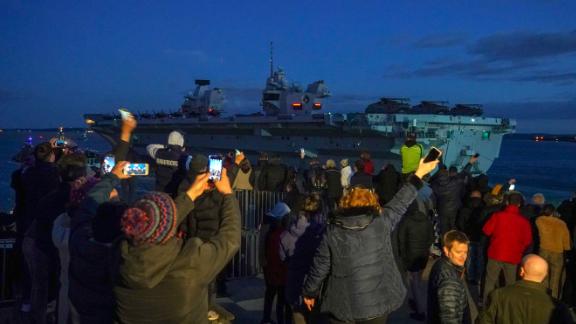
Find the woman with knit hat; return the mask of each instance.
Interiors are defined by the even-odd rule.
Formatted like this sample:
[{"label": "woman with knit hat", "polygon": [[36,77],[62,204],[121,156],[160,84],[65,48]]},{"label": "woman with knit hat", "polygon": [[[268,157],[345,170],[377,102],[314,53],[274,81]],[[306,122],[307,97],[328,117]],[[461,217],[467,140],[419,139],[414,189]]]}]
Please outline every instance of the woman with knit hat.
[{"label": "woman with knit hat", "polygon": [[134,203],[133,207],[126,210],[122,218],[122,230],[127,238],[121,244],[120,249],[122,258],[118,283],[114,289],[116,297],[116,315],[118,323],[208,323],[208,286],[238,250],[240,242],[240,212],[224,168],[221,180],[214,183],[215,188],[225,197],[220,208],[221,222],[218,233],[206,240],[195,237],[184,240],[177,235],[177,228],[194,207],[194,201],[206,190],[210,188],[207,173],[199,174],[187,191],[181,194],[173,201],[168,195],[161,193],[150,193]]}]

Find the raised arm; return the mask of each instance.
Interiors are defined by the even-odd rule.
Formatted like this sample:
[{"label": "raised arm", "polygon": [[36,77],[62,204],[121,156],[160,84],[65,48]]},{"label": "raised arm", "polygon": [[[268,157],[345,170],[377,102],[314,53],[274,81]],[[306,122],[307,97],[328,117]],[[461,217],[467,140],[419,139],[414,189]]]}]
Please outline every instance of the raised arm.
[{"label": "raised arm", "polygon": [[438,160],[425,163],[421,159],[419,166],[414,175],[409,177],[408,180],[390,202],[385,205],[382,211],[382,216],[387,216],[390,220],[393,228],[400,222],[408,207],[417,196],[419,188],[423,187],[422,178],[435,169],[438,163]]}]

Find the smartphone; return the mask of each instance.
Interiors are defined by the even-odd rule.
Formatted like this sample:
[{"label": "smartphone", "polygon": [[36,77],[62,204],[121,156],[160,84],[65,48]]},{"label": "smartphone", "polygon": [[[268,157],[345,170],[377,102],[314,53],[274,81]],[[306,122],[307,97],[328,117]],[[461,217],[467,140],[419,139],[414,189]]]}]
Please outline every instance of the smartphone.
[{"label": "smartphone", "polygon": [[220,181],[221,177],[222,169],[223,165],[222,161],[222,157],[218,155],[209,155],[209,179],[213,181]]},{"label": "smartphone", "polygon": [[127,110],[123,108],[118,109],[118,110],[122,119],[125,120],[133,116],[132,115],[128,110]]},{"label": "smartphone", "polygon": [[149,173],[149,164],[145,163],[130,163],[124,167],[123,173],[127,175],[136,176],[147,176]]},{"label": "smartphone", "polygon": [[114,167],[115,165],[115,157],[112,155],[108,155],[104,157],[104,159],[102,167],[103,173],[110,173]]},{"label": "smartphone", "polygon": [[425,163],[430,162],[437,160],[441,156],[442,152],[438,149],[435,147],[431,147],[424,160]]},{"label": "smartphone", "polygon": [[237,149],[235,149],[235,155],[237,155],[241,154],[241,151]]},{"label": "smartphone", "polygon": [[515,184],[510,184],[509,189],[509,191],[514,191],[515,189]]}]

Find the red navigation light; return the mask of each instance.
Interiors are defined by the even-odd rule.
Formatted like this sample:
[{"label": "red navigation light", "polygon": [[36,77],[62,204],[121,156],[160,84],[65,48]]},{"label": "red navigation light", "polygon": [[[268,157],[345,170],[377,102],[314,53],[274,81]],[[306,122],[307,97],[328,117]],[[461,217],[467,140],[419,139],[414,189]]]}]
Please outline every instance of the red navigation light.
[{"label": "red navigation light", "polygon": [[300,102],[293,102],[292,104],[292,108],[295,110],[301,110],[302,108],[302,103]]},{"label": "red navigation light", "polygon": [[318,103],[314,103],[313,106],[314,109],[318,110],[322,108],[322,104],[317,102]]}]

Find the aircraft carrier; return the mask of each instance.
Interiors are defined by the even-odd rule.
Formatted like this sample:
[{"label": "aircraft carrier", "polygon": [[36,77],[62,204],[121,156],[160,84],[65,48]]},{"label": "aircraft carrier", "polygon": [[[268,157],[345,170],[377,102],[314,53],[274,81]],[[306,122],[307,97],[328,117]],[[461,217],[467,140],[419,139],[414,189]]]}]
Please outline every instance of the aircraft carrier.
[{"label": "aircraft carrier", "polygon": [[[323,100],[331,95],[323,80],[312,82],[304,89],[295,83],[289,83],[283,70],[279,69],[273,70],[272,66],[262,94],[260,109],[251,114],[225,116],[222,111],[225,100],[223,89],[211,88],[209,80],[196,80],[196,90],[186,95],[180,108],[171,113],[134,113],[139,122],[133,138],[134,148],[141,153],[145,153],[145,146],[154,143],[166,143],[168,133],[178,129],[185,134],[186,145],[191,152],[202,152],[206,154],[223,153],[239,149],[252,158],[263,152],[278,155],[286,160],[295,159],[300,148],[304,148],[309,156],[325,159],[358,158],[361,151],[368,151],[378,167],[390,162],[400,167],[399,151],[408,133],[416,133],[419,142],[425,147],[434,146],[443,150],[443,162],[449,166],[463,166],[472,154],[480,153],[479,161],[475,166],[473,173],[487,172],[499,154],[503,136],[515,131],[516,121],[506,118],[484,116],[481,105],[458,104],[450,108],[446,102],[424,101],[414,106],[405,98],[382,98],[377,102],[368,105],[363,112],[354,112],[356,107],[350,107],[350,113],[333,113],[324,107]],[[121,119],[117,113],[105,114],[85,114],[85,122],[90,128],[105,138],[112,146],[116,143]]]}]

